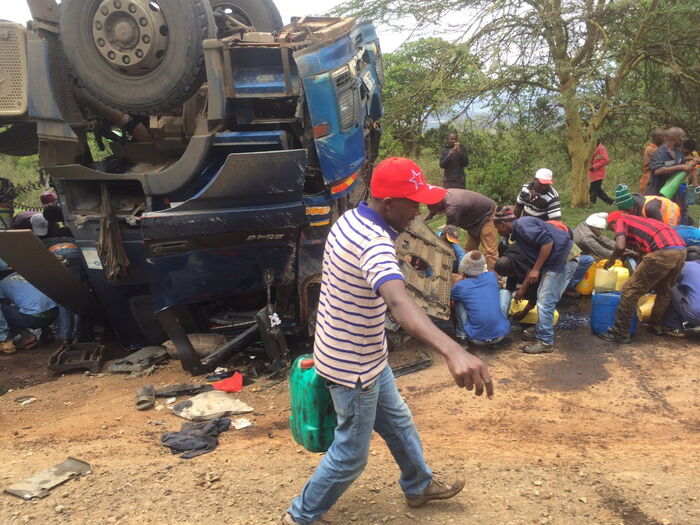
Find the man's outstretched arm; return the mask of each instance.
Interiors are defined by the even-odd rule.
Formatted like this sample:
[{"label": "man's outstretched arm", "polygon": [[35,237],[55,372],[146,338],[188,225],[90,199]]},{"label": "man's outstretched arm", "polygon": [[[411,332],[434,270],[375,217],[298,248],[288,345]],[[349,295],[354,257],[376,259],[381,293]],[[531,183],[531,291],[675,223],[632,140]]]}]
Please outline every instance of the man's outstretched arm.
[{"label": "man's outstretched arm", "polygon": [[443,355],[457,385],[468,390],[475,389],[475,395],[480,396],[485,389],[488,397],[492,398],[494,393],[492,380],[485,364],[478,358],[469,353],[432,323],[428,317],[409,296],[402,280],[394,279],[385,282],[379,286],[379,291],[396,322],[411,335],[427,344]]}]

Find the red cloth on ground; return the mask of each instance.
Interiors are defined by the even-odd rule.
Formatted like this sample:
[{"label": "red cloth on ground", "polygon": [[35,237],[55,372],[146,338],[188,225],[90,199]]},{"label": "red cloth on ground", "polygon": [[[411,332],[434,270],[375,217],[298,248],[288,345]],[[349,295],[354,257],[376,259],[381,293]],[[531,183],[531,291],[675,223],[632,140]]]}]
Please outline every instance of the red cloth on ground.
[{"label": "red cloth on ground", "polygon": [[234,372],[234,374],[230,377],[214,383],[212,383],[212,387],[215,389],[226,392],[241,392],[243,385],[243,376],[238,372]]}]

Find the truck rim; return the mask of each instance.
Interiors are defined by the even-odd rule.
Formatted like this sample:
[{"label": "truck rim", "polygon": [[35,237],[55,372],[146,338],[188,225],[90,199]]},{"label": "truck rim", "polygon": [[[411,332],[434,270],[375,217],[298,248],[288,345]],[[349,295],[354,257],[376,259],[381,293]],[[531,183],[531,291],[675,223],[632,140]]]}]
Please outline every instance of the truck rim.
[{"label": "truck rim", "polygon": [[163,61],[168,49],[170,32],[166,15],[157,1],[139,0],[94,0],[91,19],[93,42],[102,57],[111,67],[129,75],[142,76],[155,70]]}]

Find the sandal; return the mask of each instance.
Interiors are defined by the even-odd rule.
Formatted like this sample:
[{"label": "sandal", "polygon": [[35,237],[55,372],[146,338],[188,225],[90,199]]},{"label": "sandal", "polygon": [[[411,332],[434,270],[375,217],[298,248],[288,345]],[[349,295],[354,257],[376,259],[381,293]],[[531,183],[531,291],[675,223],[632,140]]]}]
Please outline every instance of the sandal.
[{"label": "sandal", "polygon": [[136,408],[139,410],[145,410],[151,408],[155,405],[155,390],[154,386],[149,384],[141,387],[137,390],[136,397]]}]

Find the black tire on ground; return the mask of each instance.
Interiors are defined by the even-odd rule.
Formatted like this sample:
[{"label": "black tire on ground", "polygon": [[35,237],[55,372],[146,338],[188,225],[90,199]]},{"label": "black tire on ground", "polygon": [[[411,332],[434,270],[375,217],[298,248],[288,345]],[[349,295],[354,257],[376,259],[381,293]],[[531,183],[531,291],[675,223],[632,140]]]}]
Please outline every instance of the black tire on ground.
[{"label": "black tire on ground", "polygon": [[272,0],[209,0],[213,11],[220,9],[231,10],[226,12],[244,24],[254,26],[258,32],[272,32],[280,29],[283,25],[281,15]]},{"label": "black tire on ground", "polygon": [[29,156],[38,153],[38,140],[36,123],[30,122],[19,122],[13,124],[3,131],[0,131],[0,154],[15,156]]},{"label": "black tire on ground", "polygon": [[168,45],[162,60],[155,68],[141,74],[132,74],[116,68],[101,55],[94,41],[92,30],[93,16],[100,4],[100,0],[63,0],[61,5],[60,26],[60,35],[64,51],[75,76],[84,88],[101,101],[126,113],[133,114],[156,114],[177,107],[192,96],[201,86],[205,78],[202,40],[216,37],[216,29],[212,12],[207,0],[157,0],[157,5],[167,20]]}]

